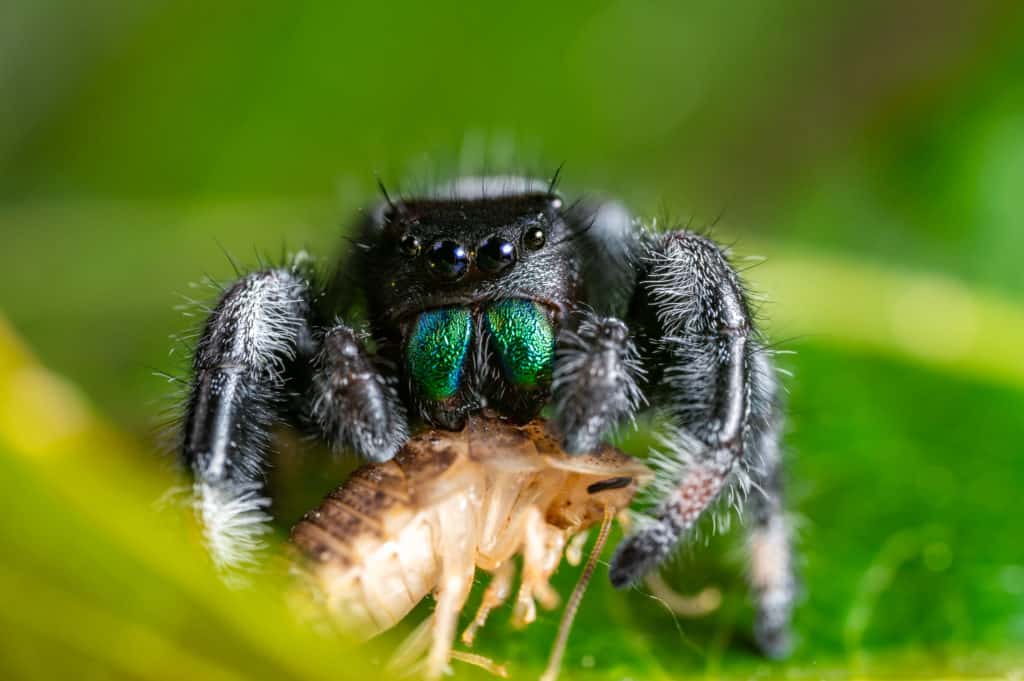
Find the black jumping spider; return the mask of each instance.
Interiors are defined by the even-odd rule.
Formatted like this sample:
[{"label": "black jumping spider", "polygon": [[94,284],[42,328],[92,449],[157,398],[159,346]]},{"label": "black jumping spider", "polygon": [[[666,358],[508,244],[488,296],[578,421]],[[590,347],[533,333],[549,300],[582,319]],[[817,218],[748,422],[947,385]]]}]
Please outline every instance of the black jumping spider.
[{"label": "black jumping spider", "polygon": [[469,415],[486,407],[522,423],[548,405],[571,453],[592,450],[609,430],[650,404],[673,424],[660,454],[659,500],[649,519],[619,545],[610,567],[610,579],[618,587],[630,585],[664,562],[715,500],[729,493],[745,496],[758,643],[768,655],[785,654],[794,590],[789,530],[783,515],[779,465],[783,415],[772,361],[753,324],[744,288],[720,245],[686,229],[659,233],[643,229],[617,202],[565,202],[548,183],[513,177],[462,178],[426,197],[385,200],[364,215],[357,239],[328,285],[320,286],[304,263],[248,274],[228,288],[207,321],[194,357],[182,452],[195,477],[197,500],[215,558],[222,563],[242,562],[257,540],[269,503],[262,491],[271,426],[279,419],[314,433],[330,445],[378,462],[392,457],[416,422],[458,430]]}]

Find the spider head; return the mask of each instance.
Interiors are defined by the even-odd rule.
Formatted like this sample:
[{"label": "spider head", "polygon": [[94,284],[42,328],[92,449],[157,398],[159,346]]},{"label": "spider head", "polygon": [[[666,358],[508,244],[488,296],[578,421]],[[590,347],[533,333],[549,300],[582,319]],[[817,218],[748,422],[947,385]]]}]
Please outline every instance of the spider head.
[{"label": "spider head", "polygon": [[364,271],[371,317],[385,328],[398,326],[422,312],[436,308],[476,306],[503,299],[524,299],[542,304],[559,318],[566,313],[575,292],[578,268],[572,244],[572,231],[563,217],[562,199],[544,184],[519,178],[465,178],[426,197],[384,201],[373,211],[362,240]]}]

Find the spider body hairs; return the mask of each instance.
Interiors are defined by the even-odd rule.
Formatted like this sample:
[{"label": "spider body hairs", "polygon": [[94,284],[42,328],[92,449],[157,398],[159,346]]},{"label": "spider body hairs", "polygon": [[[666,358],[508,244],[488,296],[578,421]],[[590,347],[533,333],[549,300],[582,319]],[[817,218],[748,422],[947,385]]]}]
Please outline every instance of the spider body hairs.
[{"label": "spider body hairs", "polygon": [[[550,406],[550,431],[557,434],[560,462],[601,452],[609,432],[646,410],[656,410],[670,424],[653,457],[655,502],[617,548],[608,572],[615,587],[632,586],[668,559],[719,499],[742,501],[750,550],[750,581],[756,608],[755,637],[765,655],[786,655],[795,587],[790,527],[784,514],[781,467],[783,407],[771,355],[755,326],[746,290],[722,246],[685,228],[660,232],[647,229],[616,201],[566,201],[549,182],[504,176],[461,178],[422,197],[385,198],[363,214],[353,242],[328,281],[319,284],[304,261],[247,274],[226,289],[206,323],[194,355],[181,452],[195,479],[196,505],[214,561],[227,568],[251,563],[269,516],[263,488],[273,424],[285,421],[318,437],[337,451],[351,451],[380,467],[428,430],[443,439],[477,429],[484,416],[509,428],[524,427]],[[603,495],[627,484],[631,499],[634,483],[616,481],[629,475],[607,475],[590,481]],[[308,517],[295,530],[307,550],[314,520]],[[440,653],[432,649],[435,674]]]}]

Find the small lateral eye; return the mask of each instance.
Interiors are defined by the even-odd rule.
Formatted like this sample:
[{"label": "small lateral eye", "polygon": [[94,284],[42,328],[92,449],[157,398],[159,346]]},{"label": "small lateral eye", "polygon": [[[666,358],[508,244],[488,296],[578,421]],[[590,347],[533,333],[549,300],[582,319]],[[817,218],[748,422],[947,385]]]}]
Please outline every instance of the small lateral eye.
[{"label": "small lateral eye", "polygon": [[408,257],[415,257],[421,252],[421,245],[420,241],[415,235],[409,234],[405,234],[400,239],[399,244],[399,248],[404,255]]},{"label": "small lateral eye", "polygon": [[537,250],[544,246],[546,239],[545,231],[541,227],[536,226],[527,228],[523,236],[523,243],[526,248],[530,250]]}]

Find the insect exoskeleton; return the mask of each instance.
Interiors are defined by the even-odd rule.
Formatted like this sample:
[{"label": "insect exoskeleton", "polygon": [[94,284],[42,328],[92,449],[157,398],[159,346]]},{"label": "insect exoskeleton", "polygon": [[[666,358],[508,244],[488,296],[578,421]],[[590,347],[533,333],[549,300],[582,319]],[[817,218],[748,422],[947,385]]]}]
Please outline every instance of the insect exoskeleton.
[{"label": "insect exoskeleton", "polygon": [[481,657],[452,650],[458,616],[470,592],[476,567],[493,574],[476,616],[460,637],[469,646],[491,610],[511,596],[515,556],[522,555],[522,575],[513,610],[513,622],[524,627],[536,618],[536,602],[551,610],[561,600],[548,581],[564,556],[571,565],[579,564],[588,528],[601,524],[602,532],[562,622],[565,633],[613,518],[628,507],[638,487],[651,478],[651,471],[640,462],[607,445],[588,455],[568,456],[542,419],[521,426],[487,415],[470,418],[462,432],[430,430],[411,438],[392,461],[363,466],[295,526],[291,539],[300,552],[299,571],[324,604],[332,620],[359,637],[367,638],[395,626],[429,593],[437,599],[434,613],[403,646],[400,655],[409,662],[426,656],[422,670],[427,677],[438,678],[452,658],[489,665],[494,672],[503,670]]}]

